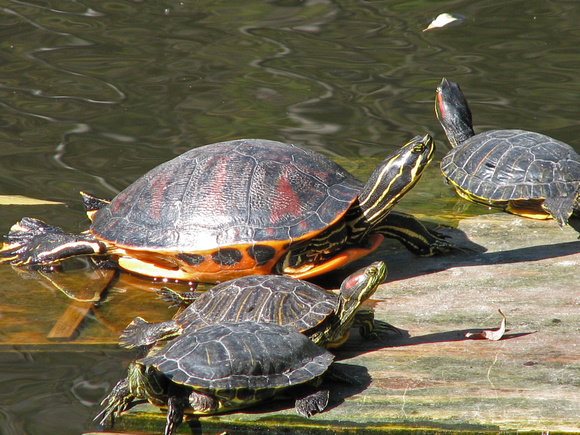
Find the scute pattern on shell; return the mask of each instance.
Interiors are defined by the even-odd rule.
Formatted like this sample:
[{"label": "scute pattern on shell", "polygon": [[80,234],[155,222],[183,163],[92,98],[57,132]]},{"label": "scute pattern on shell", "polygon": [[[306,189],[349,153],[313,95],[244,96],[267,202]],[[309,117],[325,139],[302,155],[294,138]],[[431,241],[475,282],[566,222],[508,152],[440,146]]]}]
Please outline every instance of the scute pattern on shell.
[{"label": "scute pattern on shell", "polygon": [[97,237],[123,246],[135,246],[144,249],[192,252],[259,241],[296,239],[322,230],[342,215],[356,198],[363,184],[331,160],[314,152],[279,142],[257,139],[245,139],[209,145],[191,150],[153,169],[123,191],[109,205],[96,213],[91,230]]},{"label": "scute pattern on shell", "polygon": [[176,322],[185,328],[196,329],[210,324],[246,321],[281,324],[299,331],[306,331],[315,327],[327,318],[337,306],[338,296],[311,283],[284,276],[274,276],[267,278],[260,276],[247,276],[220,284],[202,294],[177,317]]},{"label": "scute pattern on shell", "polygon": [[252,389],[285,387],[308,382],[323,374],[333,362],[334,356],[329,352],[314,344],[304,335],[285,327],[273,324],[265,324],[247,322],[205,326],[192,333],[178,337],[164,347],[160,353],[138,360],[144,364],[153,366],[176,383],[206,389],[233,389],[248,388]]},{"label": "scute pattern on shell", "polygon": [[517,199],[568,197],[577,191],[580,181],[580,162],[575,152],[569,145],[538,133],[520,130],[493,130],[476,135],[453,149],[442,159],[441,169],[445,176],[462,189],[476,196],[494,201],[504,201]]}]

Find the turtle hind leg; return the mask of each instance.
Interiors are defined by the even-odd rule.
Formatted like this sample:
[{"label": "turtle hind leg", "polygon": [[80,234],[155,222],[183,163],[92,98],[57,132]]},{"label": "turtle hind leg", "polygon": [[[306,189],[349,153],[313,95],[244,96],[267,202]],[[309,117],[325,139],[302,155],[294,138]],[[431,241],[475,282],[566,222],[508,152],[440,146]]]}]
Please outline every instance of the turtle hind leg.
[{"label": "turtle hind leg", "polygon": [[140,317],[136,317],[121,333],[119,339],[119,345],[125,348],[130,349],[144,346],[149,347],[162,340],[168,339],[177,336],[182,332],[182,328],[173,320],[157,323],[149,323]]},{"label": "turtle hind leg", "polygon": [[329,390],[320,390],[311,394],[304,396],[300,398],[295,401],[295,407],[297,412],[304,417],[308,418],[317,413],[321,412],[325,410],[328,404],[329,398]]},{"label": "turtle hind leg", "polygon": [[575,195],[566,197],[548,198],[544,200],[542,204],[542,208],[548,212],[552,216],[556,219],[561,229],[568,223],[568,219],[574,211],[574,207],[576,199]]},{"label": "turtle hind leg", "polygon": [[0,252],[0,263],[10,263],[17,266],[51,264],[63,259],[75,256],[86,255],[104,254],[107,250],[106,245],[88,234],[73,234],[65,232],[61,228],[49,225],[38,219],[25,217],[13,225]]},{"label": "turtle hind leg", "polygon": [[111,200],[97,197],[81,190],[80,194],[81,194],[85,211],[92,222],[96,213],[96,212],[103,208],[104,208],[110,204]]}]

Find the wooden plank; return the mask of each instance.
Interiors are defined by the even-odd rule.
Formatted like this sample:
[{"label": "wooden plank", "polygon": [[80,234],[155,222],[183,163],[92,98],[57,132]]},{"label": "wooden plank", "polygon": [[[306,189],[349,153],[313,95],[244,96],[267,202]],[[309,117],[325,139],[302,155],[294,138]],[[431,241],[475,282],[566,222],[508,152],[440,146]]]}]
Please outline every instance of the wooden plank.
[{"label": "wooden plank", "polygon": [[[559,431],[580,433],[580,294],[577,276],[580,264],[580,245],[577,232],[568,227],[561,231],[554,222],[533,221],[505,214],[494,214],[465,220],[450,234],[458,242],[464,239],[486,248],[485,252],[419,259],[393,245],[375,254],[376,258],[387,256],[390,274],[373,299],[377,317],[405,330],[404,336],[391,335],[378,341],[362,341],[355,335],[337,352],[337,358],[364,386],[359,389],[332,384],[332,401],[328,410],[307,420],[297,416],[290,402],[274,403],[231,414],[191,419],[190,424],[205,433],[250,429],[265,432],[274,428],[307,433],[322,432],[350,433],[359,431],[395,433],[413,431],[431,433],[466,431],[476,433],[492,431],[545,433]],[[141,405],[118,420],[117,429],[162,432],[165,415],[151,405]],[[466,337],[466,332],[498,327],[501,319],[498,308],[507,315],[508,332],[501,341],[474,340]],[[178,433],[191,433],[191,428],[183,423]],[[366,264],[373,259],[366,258],[350,269]]]},{"label": "wooden plank", "polygon": [[[279,430],[312,433],[390,432],[397,433],[419,430],[428,433],[467,431],[474,433],[530,431],[534,433],[563,431],[580,434],[580,295],[577,272],[580,268],[580,245],[577,232],[568,226],[561,231],[553,221],[534,221],[500,213],[461,220],[458,229],[448,231],[454,241],[482,246],[481,252],[430,258],[416,258],[394,243],[385,245],[371,257],[362,259],[350,268],[323,278],[320,283],[336,288],[341,278],[352,270],[377,259],[386,259],[390,273],[373,298],[377,318],[403,329],[404,336],[390,335],[376,341],[361,341],[355,330],[345,346],[337,351],[337,360],[362,382],[360,389],[332,383],[331,407],[326,411],[307,420],[296,415],[291,402],[281,401],[231,414],[203,417],[181,425],[177,433],[208,433]],[[7,268],[0,270],[4,284],[0,299],[0,327],[2,344],[21,348],[82,345],[100,350],[101,344],[114,345],[121,330],[138,314],[151,321],[162,321],[175,313],[156,297],[155,290],[165,283],[152,283],[123,274],[98,309],[98,317],[84,323],[81,333],[73,342],[55,344],[46,340],[46,335],[69,302],[68,298],[50,291],[33,280],[26,281],[27,293],[23,298],[22,281]],[[150,405],[140,405],[117,419],[114,432],[162,433],[165,418],[163,412]],[[508,332],[501,341],[474,340],[465,337],[465,332],[499,327],[499,308],[506,314]]]},{"label": "wooden plank", "polygon": [[[50,340],[70,340],[74,338],[81,323],[90,310],[94,308],[101,298],[103,293],[111,283],[117,273],[115,269],[96,269],[92,271],[90,279],[80,292],[76,293],[74,298],[65,311],[48,334],[47,337]],[[56,280],[52,277],[51,281],[59,290],[63,290],[58,284]]]}]

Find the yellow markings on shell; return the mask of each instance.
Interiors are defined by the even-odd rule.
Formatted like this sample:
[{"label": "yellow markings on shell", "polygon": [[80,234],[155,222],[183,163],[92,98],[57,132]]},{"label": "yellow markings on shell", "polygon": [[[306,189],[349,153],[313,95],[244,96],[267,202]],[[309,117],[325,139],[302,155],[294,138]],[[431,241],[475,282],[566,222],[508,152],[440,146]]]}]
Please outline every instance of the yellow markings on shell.
[{"label": "yellow markings on shell", "polygon": [[242,308],[245,307],[250,296],[249,292],[242,301],[236,301],[237,304],[238,302],[238,309],[235,318],[232,320],[236,322],[242,321],[241,320],[241,318],[243,314],[242,312]]}]

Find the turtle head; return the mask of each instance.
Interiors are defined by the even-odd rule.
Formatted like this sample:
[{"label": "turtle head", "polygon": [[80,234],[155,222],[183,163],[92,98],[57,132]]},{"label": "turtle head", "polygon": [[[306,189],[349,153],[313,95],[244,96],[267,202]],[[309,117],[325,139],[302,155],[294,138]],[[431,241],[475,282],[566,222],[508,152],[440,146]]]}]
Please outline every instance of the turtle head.
[{"label": "turtle head", "polygon": [[161,373],[152,366],[143,364],[138,360],[133,362],[128,366],[127,377],[129,392],[137,398],[148,400],[152,403],[164,403],[164,397],[166,396],[167,380]]},{"label": "turtle head", "polygon": [[377,261],[367,267],[352,274],[344,280],[341,286],[338,305],[336,313],[340,320],[340,324],[350,328],[356,312],[364,301],[370,298],[375,292],[378,286],[384,279],[387,273],[387,268],[385,263],[381,261]]},{"label": "turtle head", "polygon": [[443,78],[436,90],[435,111],[437,117],[452,147],[455,147],[474,135],[472,120],[472,115],[467,102],[458,84]]}]

